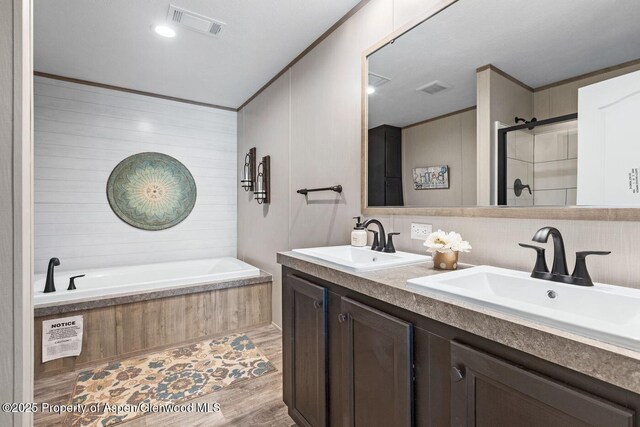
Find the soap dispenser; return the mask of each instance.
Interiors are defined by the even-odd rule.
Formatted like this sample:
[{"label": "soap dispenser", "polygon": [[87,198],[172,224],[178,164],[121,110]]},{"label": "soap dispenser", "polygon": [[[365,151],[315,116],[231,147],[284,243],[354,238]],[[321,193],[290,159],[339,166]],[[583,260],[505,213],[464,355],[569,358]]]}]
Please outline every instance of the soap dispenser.
[{"label": "soap dispenser", "polygon": [[351,245],[357,247],[363,247],[367,245],[367,233],[364,226],[361,222],[361,217],[352,217],[356,220],[356,224],[351,234]]}]

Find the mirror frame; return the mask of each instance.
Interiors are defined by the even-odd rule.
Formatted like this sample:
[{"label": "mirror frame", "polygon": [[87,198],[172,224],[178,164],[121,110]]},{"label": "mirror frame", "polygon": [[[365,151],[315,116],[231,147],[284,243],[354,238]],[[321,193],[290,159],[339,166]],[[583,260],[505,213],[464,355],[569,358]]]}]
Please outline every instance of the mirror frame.
[{"label": "mirror frame", "polygon": [[396,39],[460,0],[441,0],[416,19],[394,31],[364,51],[361,56],[361,208],[362,214],[366,216],[387,215],[467,217],[495,218],[538,219],[573,220],[618,221],[640,221],[640,208],[612,207],[568,206],[562,207],[520,207],[498,206],[452,207],[369,207],[367,198],[368,190],[367,175],[368,153],[368,96],[367,92],[368,76],[368,57],[385,46],[393,43]]}]

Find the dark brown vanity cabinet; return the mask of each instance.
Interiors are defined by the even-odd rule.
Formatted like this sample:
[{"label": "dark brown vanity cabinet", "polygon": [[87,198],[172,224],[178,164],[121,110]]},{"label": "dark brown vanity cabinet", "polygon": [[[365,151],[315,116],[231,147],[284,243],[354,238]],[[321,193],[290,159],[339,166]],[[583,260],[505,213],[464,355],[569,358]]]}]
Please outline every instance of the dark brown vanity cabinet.
[{"label": "dark brown vanity cabinet", "polygon": [[285,374],[283,389],[284,400],[288,407],[291,416],[299,426],[327,426],[327,397],[328,393],[327,364],[327,290],[299,277],[288,276],[283,291],[283,362]]},{"label": "dark brown vanity cabinet", "polygon": [[452,360],[451,376],[452,380],[452,426],[525,426],[548,427],[582,427],[591,426],[612,427],[633,426],[634,416],[633,411],[589,394],[502,360],[454,342],[451,346]]},{"label": "dark brown vanity cabinet", "polygon": [[[413,374],[412,325],[394,317],[353,300],[332,293],[328,295],[326,289],[294,275],[285,275],[283,282],[284,399],[289,408],[289,414],[298,425],[309,426],[341,425],[346,426],[411,426],[413,413]],[[331,424],[328,420],[327,393],[330,388]],[[332,351],[327,355],[327,334],[331,335]],[[332,315],[327,323],[327,308]]]},{"label": "dark brown vanity cabinet", "polygon": [[343,399],[346,404],[343,409],[345,426],[412,426],[413,385],[412,336],[412,325],[408,323],[345,297],[342,297],[340,319],[342,326],[342,365]]},{"label": "dark brown vanity cabinet", "polygon": [[637,413],[640,408],[640,396],[636,394],[499,344],[294,270],[283,267],[283,286],[284,398],[292,418],[301,426],[396,427],[411,426],[546,427],[563,426],[640,427]]}]

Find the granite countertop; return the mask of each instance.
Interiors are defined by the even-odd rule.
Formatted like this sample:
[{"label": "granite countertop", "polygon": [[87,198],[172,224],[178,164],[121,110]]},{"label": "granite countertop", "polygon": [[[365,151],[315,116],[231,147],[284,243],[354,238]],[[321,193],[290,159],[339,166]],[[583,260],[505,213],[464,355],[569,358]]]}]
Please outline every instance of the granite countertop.
[{"label": "granite countertop", "polygon": [[158,290],[140,291],[117,295],[107,295],[103,297],[97,297],[93,296],[66,302],[54,302],[36,305],[34,309],[34,317],[46,316],[110,306],[168,297],[198,293],[222,289],[244,286],[272,281],[272,275],[261,270],[259,275],[245,278],[228,279],[195,285],[187,286],[176,286]]},{"label": "granite countertop", "polygon": [[545,325],[531,320],[497,311],[481,305],[410,288],[406,283],[408,279],[443,273],[433,269],[431,262],[415,265],[362,273],[355,273],[334,265],[295,252],[282,252],[277,255],[278,263],[379,300],[505,345],[554,363],[640,394],[640,352]]}]

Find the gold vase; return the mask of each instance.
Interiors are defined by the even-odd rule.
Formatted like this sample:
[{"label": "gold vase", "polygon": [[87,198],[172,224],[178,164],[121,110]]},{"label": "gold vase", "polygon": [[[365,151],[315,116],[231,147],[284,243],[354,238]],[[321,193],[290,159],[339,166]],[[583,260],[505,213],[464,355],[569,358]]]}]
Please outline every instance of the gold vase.
[{"label": "gold vase", "polygon": [[458,252],[456,251],[446,252],[444,253],[436,251],[433,256],[434,269],[441,270],[456,270],[458,263]]}]

